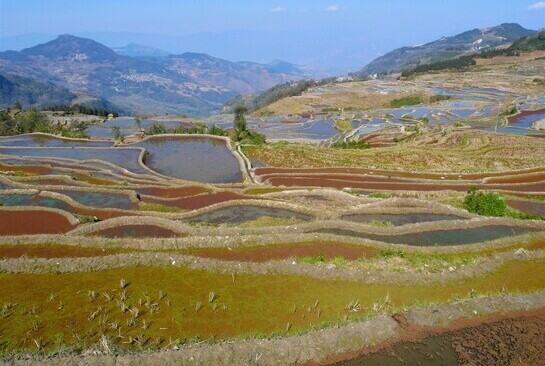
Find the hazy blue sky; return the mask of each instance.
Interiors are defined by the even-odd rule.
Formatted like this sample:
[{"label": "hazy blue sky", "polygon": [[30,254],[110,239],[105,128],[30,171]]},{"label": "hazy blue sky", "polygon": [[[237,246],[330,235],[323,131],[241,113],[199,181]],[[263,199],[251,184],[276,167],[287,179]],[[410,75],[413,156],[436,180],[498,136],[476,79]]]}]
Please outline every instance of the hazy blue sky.
[{"label": "hazy blue sky", "polygon": [[[65,33],[94,35],[109,46],[119,46],[127,42],[145,41],[156,43],[150,45],[165,48],[171,52],[193,51],[214,52],[219,56],[237,57],[221,48],[222,39],[226,44],[241,38],[221,38],[221,34],[235,31],[250,38],[255,31],[256,41],[270,42],[273,52],[268,53],[256,48],[254,54],[249,51],[239,57],[259,61],[278,54],[278,58],[292,57],[295,62],[305,61],[306,50],[322,47],[330,57],[345,51],[354,42],[354,64],[373,58],[393,47],[418,44],[471,29],[496,25],[505,22],[516,22],[528,28],[538,29],[545,26],[545,1],[533,0],[349,0],[223,0],[87,0],[0,0],[0,38],[32,33],[55,35]],[[216,47],[199,47],[199,43],[168,41],[164,38],[140,37],[135,34],[179,36],[214,32]],[[330,49],[336,42],[340,46],[335,50]],[[187,46],[199,49],[179,49]],[[301,48],[301,53],[295,52],[295,48]],[[281,43],[285,44],[286,51],[281,47]]]}]

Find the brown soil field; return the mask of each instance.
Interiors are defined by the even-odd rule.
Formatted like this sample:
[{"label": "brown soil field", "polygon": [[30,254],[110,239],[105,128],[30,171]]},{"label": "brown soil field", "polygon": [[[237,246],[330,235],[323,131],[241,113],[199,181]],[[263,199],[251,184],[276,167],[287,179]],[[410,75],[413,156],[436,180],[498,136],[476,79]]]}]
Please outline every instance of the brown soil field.
[{"label": "brown soil field", "polygon": [[75,228],[66,217],[56,212],[32,210],[22,210],[20,211],[0,211],[0,235],[16,235],[39,234],[54,234],[65,233]]},{"label": "brown soil field", "polygon": [[20,166],[14,165],[8,165],[0,164],[0,171],[10,171],[21,172],[34,175],[45,175],[50,174],[51,170],[52,169],[42,166],[38,166],[24,165]]},{"label": "brown soil field", "polygon": [[[332,358],[328,364],[347,366],[374,365],[414,365],[418,364],[435,365],[474,365],[478,366],[499,365],[541,365],[545,364],[542,357],[545,352],[545,308],[535,310],[510,312],[503,314],[494,314],[483,318],[461,319],[445,327],[433,328],[421,328],[411,323],[401,314],[394,316],[403,329],[402,334],[395,340],[368,350],[364,350],[358,358],[343,362],[336,362]],[[337,359],[349,357],[354,355],[336,356]]]},{"label": "brown soil field", "polygon": [[189,254],[202,257],[230,261],[255,262],[265,262],[275,260],[281,260],[296,257],[322,257],[328,260],[331,260],[337,257],[342,257],[348,260],[355,260],[374,257],[377,253],[377,250],[366,247],[333,242],[317,242],[315,243],[306,243],[274,246],[252,247],[240,249],[216,248],[189,249],[182,252],[184,254]]}]

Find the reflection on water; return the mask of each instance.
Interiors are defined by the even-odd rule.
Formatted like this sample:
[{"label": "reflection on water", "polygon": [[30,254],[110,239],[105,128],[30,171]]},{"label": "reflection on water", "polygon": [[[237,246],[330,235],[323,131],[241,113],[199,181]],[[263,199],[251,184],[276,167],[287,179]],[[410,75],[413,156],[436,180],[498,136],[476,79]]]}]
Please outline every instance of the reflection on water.
[{"label": "reflection on water", "polygon": [[315,231],[319,233],[324,233],[361,238],[396,244],[405,244],[415,246],[435,246],[433,245],[443,246],[462,245],[493,240],[505,237],[524,234],[539,231],[536,229],[521,227],[515,227],[504,225],[490,225],[488,226],[465,229],[439,230],[405,234],[399,235],[383,235],[362,233],[344,229],[322,229]]},{"label": "reflection on water", "polygon": [[240,224],[244,222],[251,221],[262,217],[285,218],[291,218],[304,221],[309,221],[313,218],[308,215],[284,209],[255,206],[233,206],[212,211],[184,220],[185,221],[191,223],[227,224]]},{"label": "reflection on water", "polygon": [[9,146],[32,147],[78,147],[82,146],[91,147],[109,147],[113,145],[111,142],[103,141],[81,140],[68,140],[45,135],[34,134],[30,135],[22,135],[12,136],[4,138],[0,138],[0,146]]},{"label": "reflection on water", "polygon": [[177,137],[154,137],[135,145],[144,148],[150,153],[146,160],[146,165],[158,173],[174,178],[207,183],[232,183],[242,181],[242,175],[238,161],[226,145],[225,141],[213,138],[190,136],[181,136]]},{"label": "reflection on water", "polygon": [[457,215],[447,214],[419,213],[411,213],[409,214],[357,214],[342,216],[343,219],[355,222],[364,223],[371,223],[372,221],[389,222],[396,226],[398,226],[422,222],[445,221],[466,219]]}]

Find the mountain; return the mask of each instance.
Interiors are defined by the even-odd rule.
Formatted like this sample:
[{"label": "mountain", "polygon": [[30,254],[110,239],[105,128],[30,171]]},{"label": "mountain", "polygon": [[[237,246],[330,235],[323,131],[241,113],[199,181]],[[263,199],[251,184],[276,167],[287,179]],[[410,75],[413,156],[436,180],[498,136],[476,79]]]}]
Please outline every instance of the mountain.
[{"label": "mountain", "polygon": [[170,53],[153,47],[147,46],[142,45],[134,43],[130,43],[125,46],[121,47],[115,47],[111,49],[119,54],[124,56],[135,57],[153,57],[151,58],[160,57],[166,57],[170,55]]},{"label": "mountain", "polygon": [[77,96],[67,90],[50,83],[44,83],[19,76],[13,75],[7,76],[0,74],[0,108],[10,107],[19,102],[24,108],[35,107],[44,107],[52,105],[63,105],[70,104]]},{"label": "mountain", "polygon": [[22,77],[46,84],[52,84],[64,88],[77,95],[90,95],[104,99],[124,109],[135,113],[156,114],[172,113],[198,116],[221,110],[224,102],[241,93],[253,93],[270,88],[274,85],[303,78],[305,74],[294,74],[295,66],[290,67],[290,73],[276,70],[272,66],[252,63],[236,63],[201,54],[188,54],[151,58],[131,57],[118,54],[111,49],[93,40],[69,35],[61,35],[55,40],[16,52],[12,51],[0,52],[0,72],[7,76]]},{"label": "mountain", "polygon": [[507,47],[514,41],[522,37],[533,35],[536,31],[526,29],[517,24],[510,23],[506,23],[495,27],[482,29],[475,29],[450,37],[444,37],[440,39],[426,44],[413,47],[404,47],[396,49],[374,60],[362,69],[355,73],[356,76],[366,76],[376,74],[383,74],[401,71],[414,68],[421,64],[431,63],[451,59],[463,55],[503,46]]}]

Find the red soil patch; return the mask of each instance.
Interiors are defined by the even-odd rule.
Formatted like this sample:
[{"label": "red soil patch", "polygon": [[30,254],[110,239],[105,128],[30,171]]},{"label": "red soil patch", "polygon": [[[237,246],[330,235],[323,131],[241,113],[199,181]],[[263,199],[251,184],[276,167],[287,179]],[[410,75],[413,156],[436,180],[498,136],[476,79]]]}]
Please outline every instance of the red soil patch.
[{"label": "red soil patch", "polygon": [[[364,175],[356,175],[328,174],[315,174],[311,175],[296,175],[293,177],[304,177],[316,179],[329,179],[345,181],[358,182],[380,182],[403,183],[411,183],[411,181],[404,179],[385,177],[380,176]],[[261,178],[265,180],[277,177],[290,177],[286,175],[262,175]]]},{"label": "red soil patch", "polygon": [[232,250],[225,248],[213,248],[191,249],[185,250],[183,254],[189,254],[201,257],[229,261],[256,262],[262,262],[286,259],[295,257],[318,256],[323,256],[330,260],[336,257],[342,257],[348,260],[354,260],[373,257],[377,252],[371,248],[353,245],[331,242],[319,242],[315,243],[306,243],[285,245],[244,248],[239,248]]},{"label": "red soil patch", "polygon": [[189,186],[185,187],[175,187],[157,188],[159,187],[137,189],[137,192],[143,195],[147,195],[152,196],[163,198],[184,198],[189,196],[193,196],[205,193],[209,193],[211,191],[203,187],[195,186]]},{"label": "red soil patch", "polygon": [[507,119],[510,125],[511,124],[515,124],[519,122],[519,120],[527,116],[534,115],[540,115],[545,113],[545,109],[538,109],[540,110],[527,111],[523,111],[513,116],[508,117]]},{"label": "red soil patch", "polygon": [[22,166],[16,165],[8,165],[0,164],[0,171],[10,171],[23,172],[29,174],[42,175],[46,175],[51,173],[51,169],[46,167],[41,166],[21,165]]},{"label": "red soil patch", "polygon": [[292,187],[296,186],[307,187],[328,187],[341,189],[347,187],[359,189],[376,190],[393,190],[416,191],[430,191],[445,190],[466,191],[469,186],[465,185],[460,185],[444,184],[440,185],[429,183],[398,183],[376,182],[361,182],[330,179],[290,177],[284,176],[286,177],[276,177],[268,179],[273,186],[283,186]]},{"label": "red soil patch", "polygon": [[500,184],[513,183],[533,183],[545,181],[545,173],[539,173],[541,174],[521,175],[517,175],[491,178],[486,181],[490,184],[496,183]]},{"label": "red soil patch", "polygon": [[541,192],[545,191],[545,182],[530,184],[511,185],[507,184],[503,185],[499,184],[473,184],[433,183],[417,181],[413,182],[391,179],[384,179],[376,181],[362,179],[358,180],[358,177],[328,175],[310,176],[283,176],[272,176],[268,180],[273,186],[299,187],[328,187],[341,189],[347,187],[358,189],[375,190],[423,191],[438,191],[443,190],[466,191],[472,186],[489,190],[500,190],[520,192]]},{"label": "red soil patch", "polygon": [[0,210],[0,235],[21,235],[44,234],[56,234],[65,233],[75,228],[75,225],[71,225],[68,219],[60,213],[45,211],[31,210],[33,211],[4,211]]},{"label": "red soil patch", "polygon": [[507,200],[506,203],[513,208],[522,212],[532,214],[541,215],[545,216],[545,203],[529,201],[521,200]]},{"label": "red soil patch", "polygon": [[161,204],[167,206],[175,207],[187,210],[193,210],[209,206],[215,204],[234,200],[249,199],[259,199],[254,197],[241,195],[241,194],[230,192],[219,192],[217,193],[205,194],[194,196],[187,197],[169,201],[148,199],[147,202]]},{"label": "red soil patch", "polygon": [[127,237],[140,238],[148,237],[161,238],[180,237],[185,236],[176,233],[168,229],[161,227],[153,225],[123,225],[97,231],[89,235],[100,236],[110,238],[123,238]]},{"label": "red soil patch", "polygon": [[22,257],[37,258],[64,258],[87,257],[94,257],[103,256],[125,252],[121,250],[109,250],[97,248],[89,248],[64,245],[8,245],[4,246],[0,246],[0,258],[18,258]]},{"label": "red soil patch", "polygon": [[[443,180],[443,176],[447,180],[478,180],[489,177],[498,177],[514,175],[521,175],[521,172],[497,172],[483,173],[461,174],[422,173],[374,169],[354,168],[256,168],[256,175],[285,174],[334,174],[371,174],[390,177],[417,179]],[[525,174],[534,173],[541,173],[545,172],[545,168],[533,168],[525,171]]]}]

